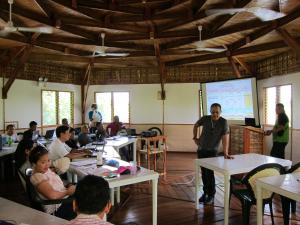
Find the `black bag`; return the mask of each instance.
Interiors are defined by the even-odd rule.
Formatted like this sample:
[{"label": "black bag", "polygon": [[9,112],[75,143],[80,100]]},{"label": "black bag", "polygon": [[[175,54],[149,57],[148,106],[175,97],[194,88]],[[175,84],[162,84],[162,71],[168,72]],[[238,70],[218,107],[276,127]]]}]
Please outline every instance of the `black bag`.
[{"label": "black bag", "polygon": [[157,133],[154,131],[143,131],[141,134],[142,137],[153,137],[157,136]]}]

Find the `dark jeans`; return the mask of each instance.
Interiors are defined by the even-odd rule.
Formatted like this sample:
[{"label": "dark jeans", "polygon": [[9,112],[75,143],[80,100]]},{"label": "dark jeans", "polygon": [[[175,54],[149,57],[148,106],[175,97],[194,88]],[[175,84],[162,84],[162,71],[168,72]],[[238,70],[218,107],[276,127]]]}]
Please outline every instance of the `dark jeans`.
[{"label": "dark jeans", "polygon": [[271,155],[273,157],[284,159],[285,157],[285,148],[287,144],[288,143],[277,142],[273,142],[273,144],[271,152],[270,156]]},{"label": "dark jeans", "polygon": [[[212,170],[201,167],[201,171],[203,184],[203,188],[204,194],[211,196],[214,196],[216,192],[215,185],[215,180],[214,173]],[[217,151],[213,150],[202,149],[198,149],[197,152],[198,158],[207,158],[216,157],[217,155]]]}]

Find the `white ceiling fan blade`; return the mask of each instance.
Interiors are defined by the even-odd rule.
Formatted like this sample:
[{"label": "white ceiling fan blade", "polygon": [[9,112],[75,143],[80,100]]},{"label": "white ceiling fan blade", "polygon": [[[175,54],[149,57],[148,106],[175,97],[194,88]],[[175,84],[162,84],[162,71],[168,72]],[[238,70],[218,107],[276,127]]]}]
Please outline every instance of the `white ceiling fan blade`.
[{"label": "white ceiling fan blade", "polygon": [[265,8],[255,7],[250,7],[252,8],[248,8],[245,10],[251,13],[252,13],[261,20],[264,21],[268,21],[277,19],[285,16],[285,14],[280,12],[276,12],[276,11]]},{"label": "white ceiling fan blade", "polygon": [[209,9],[205,11],[206,15],[210,16],[211,15],[225,15],[229,14],[232,15],[236,13],[243,12],[247,11],[246,10],[245,8],[234,8],[230,9]]},{"label": "white ceiling fan blade", "polygon": [[107,47],[103,46],[96,46],[95,51],[96,53],[100,54],[104,54],[106,51]]},{"label": "white ceiling fan blade", "polygon": [[105,53],[107,57],[108,56],[122,57],[125,57],[129,55],[129,53]]},{"label": "white ceiling fan blade", "polygon": [[27,32],[40,33],[44,33],[49,34],[53,33],[53,28],[51,27],[17,27],[17,30],[20,31]]},{"label": "white ceiling fan blade", "polygon": [[200,47],[195,50],[200,51],[204,51],[215,52],[219,53],[217,52],[223,52],[227,50],[223,48],[210,48]]}]

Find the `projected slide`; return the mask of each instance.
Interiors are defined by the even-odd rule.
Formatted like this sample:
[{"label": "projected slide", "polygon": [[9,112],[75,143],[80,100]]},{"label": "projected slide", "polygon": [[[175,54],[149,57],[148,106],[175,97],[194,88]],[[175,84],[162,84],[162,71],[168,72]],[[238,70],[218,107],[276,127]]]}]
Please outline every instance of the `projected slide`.
[{"label": "projected slide", "polygon": [[[253,101],[255,95],[256,98],[256,85],[255,81],[250,78],[248,79],[241,79],[226,81],[206,83],[202,90],[205,92],[203,96],[207,98],[204,101],[206,108],[209,114],[210,105],[213,103],[217,103],[221,104],[222,108],[222,116],[229,120],[235,120],[244,121],[244,117],[256,118],[254,110],[256,106],[254,106]],[[253,97],[253,92],[255,92],[254,96]]]}]

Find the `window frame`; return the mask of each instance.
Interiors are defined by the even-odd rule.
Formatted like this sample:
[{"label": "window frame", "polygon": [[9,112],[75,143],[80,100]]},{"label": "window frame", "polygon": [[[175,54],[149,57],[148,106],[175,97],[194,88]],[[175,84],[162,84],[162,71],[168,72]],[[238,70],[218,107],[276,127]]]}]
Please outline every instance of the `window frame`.
[{"label": "window frame", "polygon": [[[41,123],[42,127],[47,127],[56,126],[62,123],[59,120],[59,93],[61,92],[65,92],[70,93],[71,103],[71,110],[70,108],[71,115],[69,123],[72,124],[74,124],[74,91],[65,91],[49,89],[41,89]],[[56,116],[55,114],[56,120],[56,124],[52,124],[44,125],[43,116],[43,93],[44,91],[53,92],[55,92],[55,100]]]},{"label": "window frame", "polygon": [[288,86],[288,84],[291,88],[291,113],[289,117],[290,128],[291,127],[292,127],[293,109],[293,87],[292,83],[288,83],[284,84],[268,86],[264,87],[263,108],[264,106],[264,119],[263,117],[264,125],[267,126],[274,126],[274,124],[267,124],[267,89],[270,88],[275,88],[276,90],[276,95],[275,104],[279,103],[280,101],[280,87],[284,86]]},{"label": "window frame", "polygon": [[130,112],[130,91],[102,91],[98,92],[100,91],[95,91],[94,94],[94,102],[97,103],[96,101],[96,97],[97,93],[110,93],[111,95],[111,121],[107,123],[111,123],[114,116],[114,100],[113,93],[124,93],[124,92],[128,93],[129,97],[128,106],[128,123],[126,123],[122,122],[125,124],[130,124],[131,119]]}]

